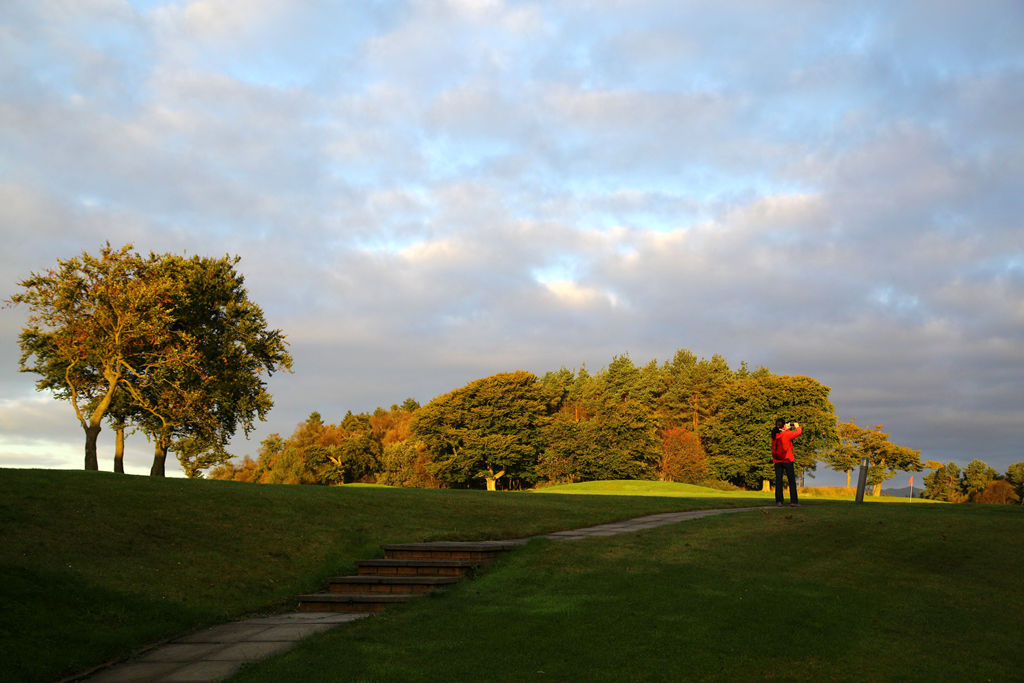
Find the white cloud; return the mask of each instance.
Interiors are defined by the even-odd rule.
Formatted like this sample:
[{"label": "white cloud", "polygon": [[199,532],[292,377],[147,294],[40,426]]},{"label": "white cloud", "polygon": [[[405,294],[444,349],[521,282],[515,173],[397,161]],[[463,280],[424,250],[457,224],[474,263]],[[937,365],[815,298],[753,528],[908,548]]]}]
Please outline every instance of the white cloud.
[{"label": "white cloud", "polygon": [[268,31],[288,18],[297,3],[286,0],[248,0],[242,3],[231,0],[194,0],[181,4],[169,4],[153,9],[154,20],[168,41],[195,40],[216,44],[250,40]]},{"label": "white cloud", "polygon": [[[521,366],[538,372],[563,366],[600,368],[616,353],[666,360],[680,346],[830,383],[841,417],[884,423],[909,443],[955,458],[975,447],[944,421],[958,414],[987,432],[984,454],[1000,467],[1016,456],[1024,410],[1018,391],[1024,328],[1020,178],[1024,170],[1022,103],[1024,24],[1012,4],[823,5],[795,0],[766,10],[742,2],[700,6],[675,2],[515,3],[498,0],[365,3],[196,1],[137,10],[123,2],[40,2],[19,4],[0,19],[0,222],[11,246],[0,259],[8,294],[28,272],[103,243],[133,241],[140,250],[238,253],[250,292],[293,341],[297,373],[272,379],[278,405],[264,430],[288,432],[313,409],[335,414],[436,395],[484,374]],[[26,311],[0,311],[3,399],[31,394],[31,378],[17,373],[16,337]],[[6,425],[33,440],[59,427],[76,453],[80,436],[67,407],[40,423],[21,405]],[[5,445],[12,453],[36,453],[28,440]],[[139,467],[149,458],[140,438]]]},{"label": "white cloud", "polygon": [[542,283],[546,289],[554,295],[559,301],[572,308],[581,309],[596,307],[610,306],[614,307],[618,305],[617,297],[613,294],[589,287],[583,287],[572,281],[560,280],[555,280]]}]

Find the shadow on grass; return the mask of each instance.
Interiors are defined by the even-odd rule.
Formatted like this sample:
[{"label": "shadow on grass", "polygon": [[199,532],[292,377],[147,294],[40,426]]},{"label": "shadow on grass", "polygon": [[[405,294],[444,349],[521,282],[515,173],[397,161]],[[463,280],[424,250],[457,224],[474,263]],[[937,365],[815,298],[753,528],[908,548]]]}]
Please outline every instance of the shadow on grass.
[{"label": "shadow on grass", "polygon": [[8,597],[0,608],[0,659],[3,663],[4,676],[7,681],[52,681],[77,673],[101,661],[122,657],[132,653],[132,644],[157,641],[166,635],[168,624],[182,633],[202,623],[203,615],[185,605],[144,595],[120,592],[89,582],[69,571],[52,571],[5,566],[0,568],[0,584]]}]

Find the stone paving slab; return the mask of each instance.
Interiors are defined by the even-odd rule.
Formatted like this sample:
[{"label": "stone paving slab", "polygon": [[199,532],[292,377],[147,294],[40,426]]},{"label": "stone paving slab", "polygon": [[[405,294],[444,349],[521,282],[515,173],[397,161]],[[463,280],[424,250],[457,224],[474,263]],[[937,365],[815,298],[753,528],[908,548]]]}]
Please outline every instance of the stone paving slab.
[{"label": "stone paving slab", "polygon": [[[258,661],[293,648],[300,639],[370,615],[373,613],[296,612],[285,614],[251,618],[244,621],[216,626],[181,637],[152,649],[133,660],[107,668],[85,679],[93,683],[213,683],[230,677],[245,663]],[[616,535],[714,515],[760,509],[764,506],[656,514],[629,520],[546,534],[539,537],[559,540],[573,540]],[[496,543],[519,544],[527,542],[529,538]]]},{"label": "stone paving slab", "polygon": [[266,631],[268,626],[245,621],[221,625],[201,631],[176,639],[174,643],[216,643],[237,642]]},{"label": "stone paving slab", "polygon": [[187,635],[151,649],[133,660],[105,669],[86,679],[92,683],[210,683],[230,677],[245,663],[258,661],[293,648],[299,641],[313,634],[323,632],[369,615],[365,613],[303,613],[299,612],[248,619],[244,621],[216,626]]},{"label": "stone paving slab", "polygon": [[142,663],[189,662],[203,659],[208,655],[225,647],[220,643],[215,644],[207,643],[196,644],[190,643],[171,643],[151,650],[136,660]]},{"label": "stone paving slab", "polygon": [[231,661],[207,661],[203,660],[182,667],[162,677],[154,680],[164,683],[208,683],[212,681],[221,681],[236,673],[241,666],[241,662]]},{"label": "stone paving slab", "polygon": [[249,640],[253,642],[280,641],[289,641],[301,639],[314,634],[323,632],[333,628],[338,624],[332,623],[316,623],[314,624],[292,624],[275,626],[261,633],[254,635]]}]

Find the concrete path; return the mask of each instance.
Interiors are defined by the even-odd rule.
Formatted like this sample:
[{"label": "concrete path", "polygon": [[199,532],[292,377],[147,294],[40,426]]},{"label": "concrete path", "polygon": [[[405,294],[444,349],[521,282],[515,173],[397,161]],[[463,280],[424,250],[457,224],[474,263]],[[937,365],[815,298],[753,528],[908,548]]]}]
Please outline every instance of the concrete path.
[{"label": "concrete path", "polygon": [[704,517],[722,514],[760,509],[765,506],[751,507],[705,510],[699,510],[671,513],[661,513],[619,522],[610,523],[581,529],[563,531],[545,535],[542,537],[560,540],[572,540],[593,537],[608,536],[661,526]]},{"label": "concrete path", "polygon": [[232,675],[245,663],[254,662],[291,649],[302,638],[334,628],[341,624],[365,617],[371,614],[299,612],[251,619],[217,626],[179,638],[154,648],[135,659],[103,670],[85,680],[96,683],[203,682],[220,681]]},{"label": "concrete path", "polygon": [[[109,667],[83,679],[93,683],[210,683],[231,677],[244,663],[255,662],[290,649],[301,639],[371,615],[366,613],[298,612],[266,617],[261,617],[217,626],[185,636],[155,647],[132,660]],[[719,514],[765,509],[759,506],[656,514],[629,520],[546,534],[541,537],[559,540],[572,540],[621,534]],[[517,539],[524,544],[530,539]]]}]

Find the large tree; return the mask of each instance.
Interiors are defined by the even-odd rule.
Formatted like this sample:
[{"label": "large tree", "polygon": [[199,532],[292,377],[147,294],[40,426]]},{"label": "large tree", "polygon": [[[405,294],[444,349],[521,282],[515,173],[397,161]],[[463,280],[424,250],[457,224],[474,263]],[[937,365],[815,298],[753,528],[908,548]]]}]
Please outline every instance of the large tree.
[{"label": "large tree", "polygon": [[554,418],[545,433],[544,448],[538,466],[538,472],[552,481],[575,482],[593,480],[633,479],[654,475],[660,453],[652,416],[636,400],[627,400],[620,404],[603,406],[590,418],[578,421],[561,414]]},{"label": "large tree", "polygon": [[31,318],[20,336],[22,371],[39,373],[37,387],[71,403],[86,435],[85,469],[97,469],[96,439],[105,415],[109,415],[121,439],[129,422],[149,433],[156,444],[152,474],[162,476],[167,450],[175,438],[199,438],[210,449],[223,455],[223,446],[239,426],[248,432],[256,419],[263,419],[272,404],[262,376],[291,366],[282,332],[267,329],[261,310],[248,299],[241,276],[234,270],[238,257],[217,259],[150,254],[147,259],[133,252],[130,244],[116,251],[107,244],[96,258],[86,253],[71,259],[58,261],[58,267],[20,282],[23,290],[11,298],[11,304],[28,304]]},{"label": "large tree", "polygon": [[545,437],[543,450],[538,466],[538,473],[552,481],[572,482],[589,480],[632,479],[653,475],[660,453],[653,407],[658,396],[661,373],[654,362],[641,369],[636,367],[626,354],[614,358],[606,369],[592,376],[583,369],[575,376],[564,368],[557,373],[548,373],[542,381],[546,395],[550,398],[554,415]]},{"label": "large tree", "polygon": [[258,420],[263,420],[273,405],[264,377],[291,367],[292,360],[282,331],[268,328],[261,308],[250,300],[242,276],[235,268],[240,259],[229,255],[220,258],[150,255],[162,278],[178,284],[170,313],[174,321],[174,342],[166,346],[160,362],[134,369],[123,378],[124,387],[140,410],[140,422],[153,439],[155,446],[152,475],[163,476],[167,450],[175,438],[198,439],[207,454],[205,466],[213,466],[229,458],[223,447],[240,427],[248,435]]},{"label": "large tree", "polygon": [[174,342],[165,346],[161,355],[154,358],[153,362],[133,364],[121,379],[120,388],[128,394],[134,410],[132,421],[149,435],[154,445],[154,457],[150,472],[150,476],[164,476],[167,453],[175,440],[180,438],[193,439],[221,449],[229,437],[220,431],[212,409],[206,399],[201,359],[190,334],[179,332]]},{"label": "large tree", "polygon": [[972,500],[986,489],[987,485],[998,478],[998,472],[986,463],[978,459],[974,459],[963,469],[962,484],[962,489],[968,500]]},{"label": "large tree", "polygon": [[1024,462],[1019,462],[1013,464],[1008,467],[1005,477],[1008,482],[1013,486],[1015,492],[1024,504]]},{"label": "large tree", "polygon": [[[661,396],[657,410],[658,419],[663,429],[675,427],[684,427],[693,433],[699,434],[704,424],[716,411],[716,400],[723,388],[734,379],[735,375],[724,358],[716,353],[710,360],[698,357],[687,349],[678,349],[671,361],[663,367],[664,392]],[[757,376],[764,376],[768,372],[762,369]]]},{"label": "large tree", "polygon": [[98,470],[96,442],[105,415],[116,395],[120,384],[131,367],[152,363],[175,337],[171,307],[178,294],[180,283],[155,275],[156,264],[132,252],[132,244],[115,251],[107,243],[96,257],[84,252],[78,257],[58,261],[57,266],[42,273],[33,273],[19,284],[23,290],[10,298],[11,304],[26,304],[30,312],[28,323],[19,336],[21,370],[38,374],[37,389],[51,391],[56,398],[69,401],[85,433],[85,469]]},{"label": "large tree", "polygon": [[944,465],[936,461],[929,460],[924,465],[933,471],[924,477],[924,488],[922,492],[922,498],[952,502],[962,502],[967,499],[961,490],[961,470],[953,461]]},{"label": "large tree", "polygon": [[535,376],[530,372],[517,371],[509,373],[502,373],[476,380],[463,387],[438,397],[418,410],[413,425],[414,434],[431,454],[433,461],[428,469],[438,479],[451,484],[469,484],[483,480],[488,490],[496,490],[498,481],[503,477],[517,478],[529,482],[536,481],[536,466],[549,413],[547,397]]},{"label": "large tree", "polygon": [[770,432],[777,418],[800,422],[804,434],[794,442],[797,469],[800,473],[813,468],[819,453],[837,444],[835,410],[829,398],[830,388],[809,377],[799,376],[779,376],[760,372],[726,384],[716,398],[718,409],[700,432],[707,451],[711,470],[717,477],[751,489],[762,488],[764,482],[774,476],[770,450]]},{"label": "large tree", "polygon": [[861,457],[857,449],[849,442],[841,440],[838,444],[831,448],[825,450],[820,453],[819,457],[828,467],[834,471],[844,473],[846,477],[846,487],[851,488],[851,472],[858,467]]},{"label": "large tree", "polygon": [[924,468],[920,460],[920,451],[897,445],[890,441],[889,434],[882,431],[883,425],[876,425],[872,428],[861,428],[855,422],[839,423],[840,447],[851,450],[859,458],[867,457],[869,462],[867,484],[873,487],[873,496],[881,496],[881,485],[900,471],[918,472]]}]

